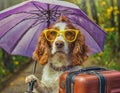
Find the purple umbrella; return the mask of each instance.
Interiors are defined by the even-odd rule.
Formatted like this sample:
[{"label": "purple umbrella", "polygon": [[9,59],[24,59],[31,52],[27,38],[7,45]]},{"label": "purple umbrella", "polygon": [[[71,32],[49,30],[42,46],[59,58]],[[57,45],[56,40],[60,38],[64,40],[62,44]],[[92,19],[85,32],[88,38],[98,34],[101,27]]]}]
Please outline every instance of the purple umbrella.
[{"label": "purple umbrella", "polygon": [[34,50],[37,44],[38,37],[42,30],[46,28],[50,25],[52,24],[62,15],[66,16],[72,22],[74,26],[82,31],[85,36],[86,42],[86,43],[91,50],[93,52],[90,54],[101,52],[99,51],[103,51],[104,45],[105,36],[106,36],[105,32],[98,26],[87,17],[86,14],[75,5],[74,4],[63,1],[56,1],[44,0],[46,1],[38,0],[30,0],[17,5],[7,9],[0,12],[0,47],[7,51],[10,54],[26,56],[31,57]]}]

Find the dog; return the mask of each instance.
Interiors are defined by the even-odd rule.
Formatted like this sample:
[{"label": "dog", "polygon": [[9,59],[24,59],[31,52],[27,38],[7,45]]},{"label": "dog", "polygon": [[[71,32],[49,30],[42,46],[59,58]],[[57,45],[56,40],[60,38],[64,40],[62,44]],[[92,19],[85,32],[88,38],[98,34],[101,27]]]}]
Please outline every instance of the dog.
[{"label": "dog", "polygon": [[80,66],[88,57],[87,53],[89,52],[89,48],[88,47],[85,43],[85,38],[81,31],[80,31],[74,27],[68,18],[62,15],[54,24],[47,29],[44,30],[40,35],[38,42],[38,44],[33,54],[33,56],[34,60],[38,61],[40,64],[44,66],[43,69],[42,78],[40,81],[36,76],[32,75],[27,76],[25,82],[28,83],[32,81],[32,80],[36,80],[34,87],[36,91],[36,93],[59,93],[59,79],[60,75],[66,71],[73,71],[77,70],[81,68]]}]

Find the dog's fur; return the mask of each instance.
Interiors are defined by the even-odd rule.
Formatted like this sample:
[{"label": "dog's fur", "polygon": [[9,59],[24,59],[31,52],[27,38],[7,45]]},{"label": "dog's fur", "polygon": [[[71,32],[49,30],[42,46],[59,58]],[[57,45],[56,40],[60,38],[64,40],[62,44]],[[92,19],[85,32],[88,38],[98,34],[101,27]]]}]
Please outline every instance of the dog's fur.
[{"label": "dog's fur", "polygon": [[[87,54],[89,50],[86,44],[85,43],[85,38],[83,34],[79,31],[77,38],[74,42],[71,43],[66,41],[63,37],[64,36],[60,35],[52,42],[47,41],[45,37],[44,33],[41,33],[40,38],[39,36],[38,44],[33,54],[33,58],[41,64],[44,65],[42,77],[41,81],[40,81],[33,75],[29,75],[31,76],[26,77],[26,83],[28,83],[32,80],[36,80],[35,86],[34,86],[38,93],[58,93],[59,78],[60,76],[64,71],[56,71],[55,69],[51,68],[50,64],[52,63],[55,66],[53,67],[59,68],[64,66],[65,67],[66,67],[70,65],[74,66],[68,71],[71,71],[79,69],[80,66],[87,58],[88,57]],[[76,29],[72,24],[65,16],[61,16],[57,22],[48,28],[56,28],[60,30],[60,31],[66,29]],[[62,47],[58,47],[56,46],[56,42],[60,43],[61,42],[63,43]]]}]

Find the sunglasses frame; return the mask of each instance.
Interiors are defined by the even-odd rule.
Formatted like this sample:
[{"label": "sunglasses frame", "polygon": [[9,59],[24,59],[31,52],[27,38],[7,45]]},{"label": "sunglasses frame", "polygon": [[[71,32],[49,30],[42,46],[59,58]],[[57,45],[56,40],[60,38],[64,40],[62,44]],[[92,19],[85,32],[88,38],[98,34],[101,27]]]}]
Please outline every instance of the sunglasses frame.
[{"label": "sunglasses frame", "polygon": [[[58,36],[62,34],[62,35],[67,42],[74,42],[76,39],[78,35],[79,30],[73,29],[60,30],[54,29],[46,29],[42,32],[44,33],[47,40],[51,42],[55,40],[51,40],[47,38],[47,33],[48,31],[52,31],[52,30],[58,33],[57,34],[56,36]],[[72,31],[76,32],[75,33],[75,38],[72,40],[67,40],[67,38],[66,38],[64,33],[69,30]]]}]

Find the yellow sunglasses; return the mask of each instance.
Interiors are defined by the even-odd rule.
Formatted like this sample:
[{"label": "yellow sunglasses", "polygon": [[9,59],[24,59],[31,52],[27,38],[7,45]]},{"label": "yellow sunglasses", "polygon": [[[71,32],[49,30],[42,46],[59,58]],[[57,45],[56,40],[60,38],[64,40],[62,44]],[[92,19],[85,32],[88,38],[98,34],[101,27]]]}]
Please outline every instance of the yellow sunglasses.
[{"label": "yellow sunglasses", "polygon": [[62,35],[63,35],[63,36],[67,42],[74,42],[76,39],[79,31],[74,29],[70,29],[62,30],[63,31],[59,30],[61,31],[54,29],[46,29],[43,31],[47,40],[51,42],[54,41],[57,36]]}]

